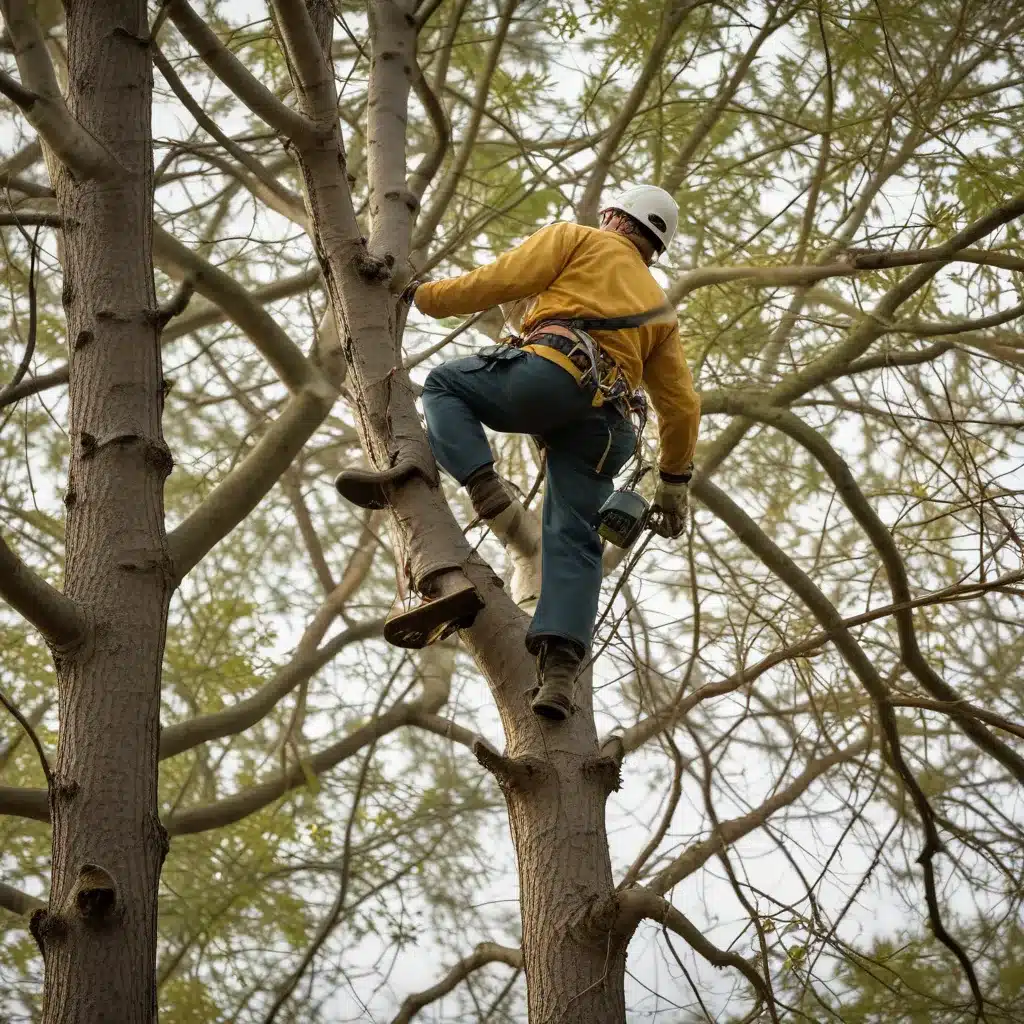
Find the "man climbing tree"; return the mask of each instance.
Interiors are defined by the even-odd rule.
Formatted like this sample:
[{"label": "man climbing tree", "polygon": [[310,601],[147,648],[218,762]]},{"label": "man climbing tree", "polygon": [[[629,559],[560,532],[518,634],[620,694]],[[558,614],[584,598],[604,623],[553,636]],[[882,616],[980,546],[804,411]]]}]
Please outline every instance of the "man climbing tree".
[{"label": "man climbing tree", "polygon": [[[491,264],[457,278],[410,287],[405,294],[421,311],[435,317],[475,313],[499,304],[531,299],[521,337],[490,352],[447,362],[428,375],[423,397],[430,447],[439,464],[468,490],[473,510],[508,548],[520,574],[527,575],[535,548],[525,510],[495,472],[493,455],[483,429],[535,435],[547,453],[539,600],[525,643],[538,660],[540,685],[531,705],[536,714],[561,722],[573,712],[573,684],[591,645],[602,576],[602,549],[595,520],[618,474],[638,445],[630,414],[636,413],[641,428],[646,419],[641,380],[658,412],[661,441],[660,480],[654,503],[655,527],[665,537],[678,537],[684,526],[700,408],[673,314],[669,323],[655,318],[667,310],[664,295],[647,268],[672,240],[678,221],[678,205],[664,189],[644,185],[621,194],[601,215],[600,229],[564,222],[550,225]],[[426,603],[390,618],[384,636],[401,646],[420,647],[472,623],[482,603],[476,589],[458,569],[447,569],[423,580]],[[387,485],[399,482],[417,468],[408,461],[383,472],[349,469],[340,474],[336,484],[342,496],[367,509],[387,505]]]}]

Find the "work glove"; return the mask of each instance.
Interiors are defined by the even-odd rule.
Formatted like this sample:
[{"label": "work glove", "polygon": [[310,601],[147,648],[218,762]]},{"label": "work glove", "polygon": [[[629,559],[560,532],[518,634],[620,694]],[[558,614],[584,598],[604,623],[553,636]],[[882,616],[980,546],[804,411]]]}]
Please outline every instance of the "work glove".
[{"label": "work glove", "polygon": [[653,515],[651,529],[660,536],[667,538],[678,538],[686,527],[689,509],[688,496],[688,481],[672,481],[662,478],[655,493],[652,508]]}]

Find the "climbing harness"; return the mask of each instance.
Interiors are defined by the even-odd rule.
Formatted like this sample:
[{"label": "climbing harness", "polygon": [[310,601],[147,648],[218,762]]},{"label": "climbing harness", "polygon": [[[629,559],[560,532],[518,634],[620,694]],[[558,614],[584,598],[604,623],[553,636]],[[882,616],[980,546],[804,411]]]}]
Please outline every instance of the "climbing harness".
[{"label": "climbing harness", "polygon": [[634,422],[638,444],[647,422],[647,401],[641,388],[632,389],[621,368],[600,348],[590,331],[610,331],[636,328],[673,310],[668,302],[640,313],[614,317],[586,317],[549,319],[534,325],[523,338],[512,334],[506,343],[529,352],[543,346],[553,350],[565,358],[563,366],[576,378],[580,386],[589,390],[593,407],[611,406],[626,419]]}]

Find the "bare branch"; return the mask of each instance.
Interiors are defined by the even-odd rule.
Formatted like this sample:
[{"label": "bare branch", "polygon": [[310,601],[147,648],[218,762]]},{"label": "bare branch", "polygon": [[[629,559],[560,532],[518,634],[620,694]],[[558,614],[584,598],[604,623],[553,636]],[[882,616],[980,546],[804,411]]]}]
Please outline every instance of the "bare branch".
[{"label": "bare branch", "polygon": [[28,736],[35,749],[41,765],[48,787],[52,785],[53,776],[49,760],[33,725],[13,702],[0,690],[0,702],[16,720]]},{"label": "bare branch", "polygon": [[370,229],[369,250],[380,258],[391,256],[401,267],[407,259],[414,211],[418,206],[418,198],[411,193],[407,185],[407,140],[408,98],[416,57],[416,29],[413,17],[395,0],[383,0],[370,6],[371,50],[367,129]]},{"label": "bare branch", "polygon": [[36,627],[52,647],[67,654],[84,641],[87,634],[87,622],[83,609],[75,602],[47,583],[27,566],[0,537],[0,595],[29,622]]},{"label": "bare branch", "polygon": [[409,996],[404,1000],[398,1013],[393,1019],[392,1024],[409,1024],[422,1009],[451,992],[472,973],[491,963],[501,963],[520,970],[524,964],[521,950],[489,942],[482,942],[477,945],[472,954],[462,959],[449,970],[441,980],[429,988]]},{"label": "bare branch", "polygon": [[277,98],[272,92],[259,82],[221,41],[216,34],[185,0],[168,0],[167,12],[177,28],[215,75],[254,113],[280,134],[296,143],[312,141],[316,135],[315,127],[310,121]]},{"label": "bare branch", "polygon": [[[890,532],[862,493],[845,461],[824,437],[788,410],[766,408],[741,400],[729,410],[751,419],[771,425],[785,432],[813,455],[829,476],[845,504],[866,533],[881,557],[884,564],[896,610],[894,614],[904,664],[931,696],[954,706],[961,699],[956,690],[942,679],[926,660],[918,644],[911,611],[904,606],[912,599],[905,566]],[[1010,771],[1019,782],[1024,783],[1024,759],[975,719],[961,715],[957,720],[962,729],[973,741]]]},{"label": "bare branch", "polygon": [[[614,742],[624,755],[639,748],[660,732],[670,729],[681,720],[699,703],[750,684],[770,669],[786,661],[809,655],[832,639],[832,631],[825,630],[813,634],[806,639],[774,652],[756,663],[715,682],[708,683],[670,705],[657,710],[621,733],[608,736],[601,745]],[[997,591],[1024,581],[1024,569],[985,582],[951,586],[900,605],[889,604],[841,620],[841,628],[847,629],[890,616],[901,610],[972,599],[991,591]],[[1014,733],[1016,727],[997,716],[959,700],[954,706],[944,702],[922,701],[915,703],[893,699],[892,705],[922,706],[952,714],[968,715]]]},{"label": "bare branch", "polygon": [[20,817],[46,822],[50,820],[48,791],[44,789],[0,786],[0,815],[6,815]]},{"label": "bare branch", "polygon": [[318,376],[301,351],[257,300],[242,286],[229,275],[180,242],[173,235],[154,224],[153,243],[154,258],[163,271],[193,278],[197,291],[224,310],[228,317],[244,331],[288,388],[294,393],[311,384]]},{"label": "bare branch", "polygon": [[301,226],[305,226],[306,214],[301,198],[282,185],[264,166],[261,162],[227,136],[205,112],[201,106],[192,96],[159,48],[154,47],[153,52],[154,63],[178,99],[201,128],[257,179],[267,193],[268,205]]},{"label": "bare branch", "polygon": [[290,466],[295,458],[328,415],[339,392],[323,378],[291,396],[280,414],[252,450],[215,488],[195,511],[168,535],[168,546],[176,578],[183,579],[206,554],[248,516]]},{"label": "bare branch", "polygon": [[337,123],[336,91],[332,65],[329,58],[333,12],[330,3],[302,2],[298,0],[271,0],[277,26],[301,104],[308,120],[325,139],[331,137]]},{"label": "bare branch", "polygon": [[0,9],[10,36],[22,81],[20,85],[4,74],[0,89],[19,106],[26,118],[57,157],[78,178],[110,179],[121,173],[121,167],[104,146],[73,117],[64,101],[36,18],[33,4],[26,0],[0,0]]},{"label": "bare branch", "polygon": [[761,998],[771,1002],[772,995],[764,978],[753,964],[734,952],[719,949],[680,911],[656,892],[644,887],[633,887],[619,892],[615,898],[618,906],[618,927],[630,933],[642,919],[653,920],[682,937],[693,950],[714,967],[720,968],[731,967],[743,974]]},{"label": "bare branch", "polygon": [[786,785],[780,787],[758,807],[747,814],[721,823],[715,833],[709,838],[691,846],[654,876],[648,887],[654,893],[663,894],[694,872],[723,849],[764,825],[776,811],[793,803],[806,792],[812,783],[837,765],[855,760],[872,747],[872,736],[866,735],[859,740],[808,763],[803,772]]},{"label": "bare branch", "polygon": [[1,907],[16,915],[27,918],[36,910],[41,910],[46,908],[45,902],[5,883],[0,882],[0,907]]}]

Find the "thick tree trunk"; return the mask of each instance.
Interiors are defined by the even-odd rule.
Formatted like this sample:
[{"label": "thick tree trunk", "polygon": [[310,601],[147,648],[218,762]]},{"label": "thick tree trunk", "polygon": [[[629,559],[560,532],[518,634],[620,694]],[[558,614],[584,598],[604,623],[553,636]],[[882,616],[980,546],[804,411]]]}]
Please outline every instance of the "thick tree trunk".
[{"label": "thick tree trunk", "polygon": [[618,786],[618,764],[599,752],[589,698],[567,726],[543,723],[508,698],[531,681],[521,677],[511,693],[498,693],[499,703],[519,713],[505,720],[509,743],[506,763],[490,763],[485,754],[482,762],[494,772],[506,796],[519,871],[524,963],[527,981],[530,1024],[622,1024],[625,1020],[624,984],[627,935],[619,930],[614,914],[613,881],[605,823],[605,807],[608,794]]},{"label": "thick tree trunk", "polygon": [[51,799],[53,858],[50,903],[32,922],[45,961],[45,1024],[152,1022],[156,1019],[155,973],[157,886],[167,840],[157,815],[157,768],[161,670],[168,605],[174,587],[164,539],[163,484],[172,462],[161,432],[162,392],[158,316],[150,255],[152,214],[151,73],[145,0],[67,1],[70,110],[122,167],[110,181],[80,180],[67,168],[59,169],[55,184],[63,221],[64,300],[70,349],[69,417],[72,449],[67,502],[66,592],[87,610],[91,638],[80,650],[56,653],[60,718],[59,750]]},{"label": "thick tree trunk", "polygon": [[[397,562],[413,583],[440,567],[458,567],[474,581],[487,603],[472,629],[462,634],[490,684],[508,737],[506,756],[479,747],[480,762],[495,775],[507,798],[521,881],[524,955],[531,1024],[624,1024],[625,934],[617,927],[612,876],[605,825],[605,799],[618,782],[618,764],[599,750],[586,680],[585,708],[566,725],[551,726],[531,713],[528,694],[535,681],[534,662],[525,649],[526,615],[514,605],[489,567],[473,553],[446,504],[441,490],[415,475],[390,495]],[[322,54],[300,53],[300,30],[293,28],[289,53],[295,85],[320,139],[296,146],[315,247],[322,266],[335,321],[342,331],[363,448],[378,469],[407,458],[434,470],[402,359],[400,331],[388,278],[407,259],[410,215],[416,201],[397,182],[404,176],[403,133],[413,37],[412,19],[386,0],[374,5],[371,75],[371,146],[375,154],[373,225],[369,244],[360,235],[347,182],[332,79],[316,62],[330,50],[330,8],[320,0],[306,0]]]}]

